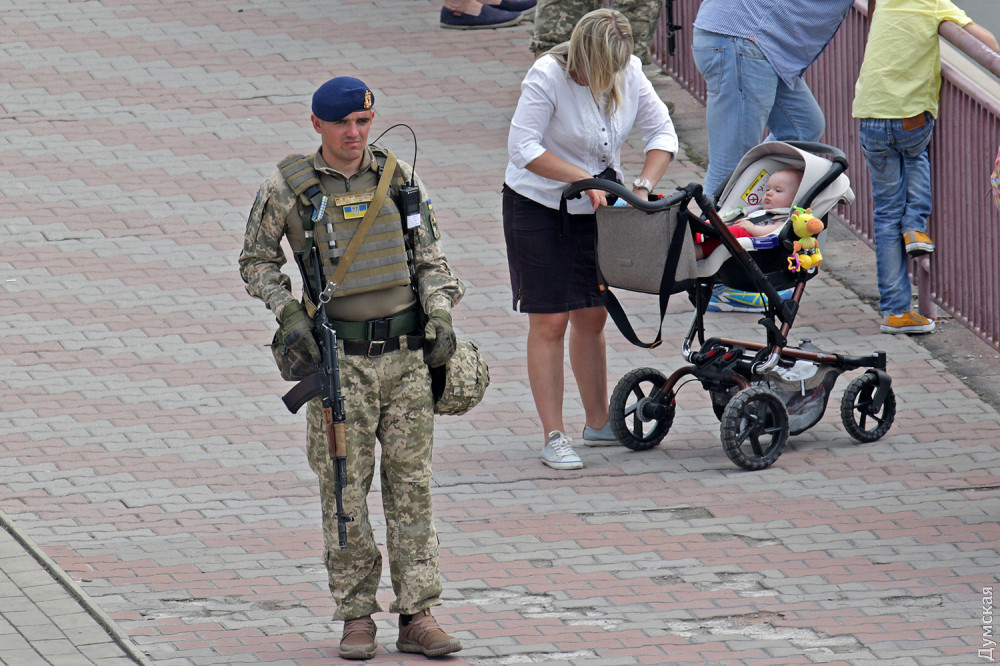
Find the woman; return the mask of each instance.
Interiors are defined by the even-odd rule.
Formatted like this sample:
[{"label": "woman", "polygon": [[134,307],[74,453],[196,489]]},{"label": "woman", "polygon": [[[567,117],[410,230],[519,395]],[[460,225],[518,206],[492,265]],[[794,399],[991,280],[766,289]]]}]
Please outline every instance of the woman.
[{"label": "woman", "polygon": [[603,189],[586,191],[587,198],[568,201],[572,231],[562,240],[558,235],[560,194],[567,184],[610,170],[621,180],[620,151],[634,125],[642,132],[646,160],[632,191],[646,197],[661,177],[679,146],[668,110],[642,72],[640,59],[632,55],[633,45],[630,24],[620,12],[600,8],[581,17],[567,42],[554,48],[535,61],[523,81],[508,140],[510,159],[505,175],[503,218],[515,310],[528,313],[527,365],[530,386],[543,428],[542,463],[556,469],[578,469],[584,465],[573,449],[562,419],[564,381],[563,354],[565,335],[568,327],[570,360],[585,412],[584,442],[589,445],[616,444],[608,422],[607,363],[604,330],[607,315],[597,290],[594,210],[607,203]]}]

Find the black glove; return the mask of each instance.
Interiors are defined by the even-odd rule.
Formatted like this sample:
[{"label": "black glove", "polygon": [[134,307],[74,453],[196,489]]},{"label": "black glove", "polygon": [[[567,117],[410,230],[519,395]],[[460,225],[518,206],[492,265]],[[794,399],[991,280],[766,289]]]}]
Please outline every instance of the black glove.
[{"label": "black glove", "polygon": [[442,309],[438,309],[431,312],[424,330],[424,361],[430,367],[435,368],[445,365],[455,352],[457,344],[450,313]]},{"label": "black glove", "polygon": [[321,361],[320,351],[313,334],[314,326],[313,322],[308,316],[299,302],[293,301],[283,308],[279,319],[281,336],[284,346],[317,364]]}]

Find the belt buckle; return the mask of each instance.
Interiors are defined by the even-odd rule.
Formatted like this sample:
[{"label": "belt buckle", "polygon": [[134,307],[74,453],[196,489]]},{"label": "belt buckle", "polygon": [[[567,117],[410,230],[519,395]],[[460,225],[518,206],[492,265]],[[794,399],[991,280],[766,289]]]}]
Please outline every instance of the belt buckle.
[{"label": "belt buckle", "polygon": [[371,357],[377,357],[383,355],[387,340],[370,340],[366,356]]}]

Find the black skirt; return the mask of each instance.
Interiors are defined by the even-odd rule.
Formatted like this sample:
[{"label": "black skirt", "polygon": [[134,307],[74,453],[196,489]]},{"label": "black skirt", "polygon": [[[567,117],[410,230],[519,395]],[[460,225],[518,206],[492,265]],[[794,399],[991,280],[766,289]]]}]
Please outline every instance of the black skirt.
[{"label": "black skirt", "polygon": [[603,306],[598,287],[595,244],[596,236],[596,217],[592,214],[570,215],[569,232],[565,238],[559,239],[560,213],[513,191],[505,184],[503,188],[503,221],[514,309],[526,313],[557,313],[592,307]]}]

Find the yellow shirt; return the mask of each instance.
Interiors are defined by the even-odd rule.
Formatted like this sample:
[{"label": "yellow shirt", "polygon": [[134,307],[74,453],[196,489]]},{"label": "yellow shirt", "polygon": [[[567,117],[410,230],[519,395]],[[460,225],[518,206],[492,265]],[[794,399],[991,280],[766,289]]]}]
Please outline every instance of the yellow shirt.
[{"label": "yellow shirt", "polygon": [[963,27],[973,21],[949,0],[878,0],[873,16],[863,62],[857,82],[852,116],[862,118],[907,118],[928,111],[937,117],[941,77],[938,28],[941,21],[950,20]]}]

